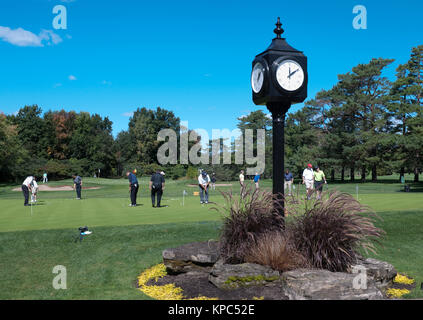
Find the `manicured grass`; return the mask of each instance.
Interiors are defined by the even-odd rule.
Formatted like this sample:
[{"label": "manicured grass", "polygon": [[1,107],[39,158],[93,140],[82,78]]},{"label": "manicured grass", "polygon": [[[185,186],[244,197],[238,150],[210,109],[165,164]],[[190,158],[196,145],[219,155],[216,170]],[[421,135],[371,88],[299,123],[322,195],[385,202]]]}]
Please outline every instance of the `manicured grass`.
[{"label": "manicured grass", "polygon": [[[177,246],[184,243],[218,238],[221,218],[219,213],[210,209],[213,205],[201,206],[198,197],[192,194],[198,189],[187,186],[195,181],[168,181],[162,203],[168,207],[152,209],[147,188],[147,178],[142,179],[137,208],[129,207],[127,180],[116,180],[84,178],[84,186],[101,186],[99,190],[83,190],[83,200],[75,200],[74,191],[39,192],[39,204],[32,207],[24,207],[22,192],[11,191],[14,185],[0,185],[0,289],[0,299],[149,299],[134,287],[137,276],[145,269],[161,261],[161,252],[164,248]],[[423,280],[423,234],[420,229],[423,224],[423,195],[420,184],[412,184],[412,190],[416,192],[404,193],[402,184],[386,179],[380,183],[341,183],[328,185],[329,190],[335,189],[351,193],[355,198],[358,185],[358,200],[372,207],[382,219],[377,224],[387,232],[377,258],[390,262],[400,271],[416,279],[417,287],[409,297],[423,297],[420,284]],[[52,286],[53,275],[52,270],[55,265],[63,265],[67,268],[68,290],[55,290]],[[80,243],[74,243],[73,239],[77,234],[77,228],[86,225],[94,232]],[[218,187],[216,191],[211,191],[210,200],[221,204],[223,199],[218,190],[231,190],[231,187]],[[49,182],[49,185],[71,185],[71,180]],[[239,192],[238,182],[231,182],[234,194]],[[271,181],[262,181],[261,188],[271,188]],[[298,184],[300,194],[304,196],[304,187]],[[182,199],[183,190],[189,195]]]},{"label": "manicured grass", "polygon": [[[130,226],[124,227],[104,227],[92,228],[93,234],[89,236],[80,243],[75,243],[74,238],[77,234],[76,229],[63,229],[36,231],[6,232],[0,233],[0,299],[150,299],[135,287],[137,277],[144,269],[161,262],[161,251],[166,248],[177,246],[189,242],[216,239],[218,224],[214,222],[194,223]],[[66,267],[67,275],[67,290],[57,290],[53,288],[52,282],[56,274],[51,273],[55,265],[62,265]]]}]

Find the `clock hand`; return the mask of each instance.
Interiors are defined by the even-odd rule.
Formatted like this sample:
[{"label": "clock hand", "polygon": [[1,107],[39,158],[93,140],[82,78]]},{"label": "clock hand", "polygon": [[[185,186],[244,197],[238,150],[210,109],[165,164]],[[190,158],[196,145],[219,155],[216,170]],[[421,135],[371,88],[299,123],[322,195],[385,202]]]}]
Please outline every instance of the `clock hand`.
[{"label": "clock hand", "polygon": [[261,73],[259,73],[257,79],[257,81],[259,81],[261,76]]},{"label": "clock hand", "polygon": [[292,75],[293,75],[298,71],[300,70],[298,69],[289,74],[288,78],[290,79]]}]

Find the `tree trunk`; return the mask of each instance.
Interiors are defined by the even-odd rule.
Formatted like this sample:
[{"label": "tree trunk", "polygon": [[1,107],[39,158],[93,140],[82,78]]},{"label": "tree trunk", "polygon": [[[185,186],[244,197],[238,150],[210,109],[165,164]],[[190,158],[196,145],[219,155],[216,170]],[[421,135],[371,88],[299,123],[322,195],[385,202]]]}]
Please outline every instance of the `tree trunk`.
[{"label": "tree trunk", "polygon": [[351,181],[355,181],[355,169],[353,165],[350,169],[350,179]]},{"label": "tree trunk", "polygon": [[362,182],[365,182],[366,178],[366,170],[365,166],[362,166],[361,177]]},{"label": "tree trunk", "polygon": [[343,182],[344,181],[345,173],[345,169],[346,168],[342,167],[341,172],[341,181]]},{"label": "tree trunk", "polygon": [[331,169],[331,182],[334,182],[335,180],[335,169]]},{"label": "tree trunk", "polygon": [[415,168],[414,171],[414,182],[419,182],[419,173],[418,168]]},{"label": "tree trunk", "polygon": [[375,163],[372,167],[372,181],[375,181],[373,182],[377,181],[377,168]]}]

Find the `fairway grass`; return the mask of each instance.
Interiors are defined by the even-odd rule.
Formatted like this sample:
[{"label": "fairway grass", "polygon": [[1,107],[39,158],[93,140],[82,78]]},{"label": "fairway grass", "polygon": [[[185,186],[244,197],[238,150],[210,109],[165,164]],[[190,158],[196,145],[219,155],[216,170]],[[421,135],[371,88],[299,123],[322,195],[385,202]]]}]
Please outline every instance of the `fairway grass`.
[{"label": "fairway grass", "polygon": [[[221,213],[209,209],[215,205],[200,205],[198,197],[192,195],[198,189],[188,187],[188,181],[171,181],[167,182],[162,208],[152,208],[147,188],[147,179],[141,179],[141,189],[137,207],[129,207],[128,180],[89,179],[84,179],[85,186],[101,186],[99,190],[83,190],[83,200],[76,200],[73,191],[39,192],[39,203],[31,208],[23,206],[22,192],[12,192],[13,185],[0,186],[0,289],[0,299],[150,299],[135,287],[136,278],[143,270],[162,261],[161,254],[163,249],[195,241],[218,239],[221,222]],[[399,183],[369,183],[359,185],[357,195],[357,184],[328,184],[329,190],[340,190],[350,193],[362,203],[370,206],[382,219],[376,223],[387,232],[375,258],[387,261],[393,264],[399,272],[404,273],[416,280],[417,288],[406,297],[423,298],[420,284],[423,280],[423,231],[423,193],[417,192],[404,193]],[[51,272],[56,265],[66,266],[68,288],[64,290],[53,290],[52,282],[55,275]],[[77,228],[86,225],[94,232],[80,243],[74,243],[73,239],[77,236]],[[223,199],[218,190],[230,190],[231,186],[211,191],[210,200],[222,205]],[[48,183],[52,186],[70,184],[69,180]],[[260,187],[271,188],[271,181],[263,181]],[[240,191],[236,182],[232,182],[234,195]],[[305,193],[303,186],[299,185],[301,194]],[[181,198],[184,189],[189,195]]]}]

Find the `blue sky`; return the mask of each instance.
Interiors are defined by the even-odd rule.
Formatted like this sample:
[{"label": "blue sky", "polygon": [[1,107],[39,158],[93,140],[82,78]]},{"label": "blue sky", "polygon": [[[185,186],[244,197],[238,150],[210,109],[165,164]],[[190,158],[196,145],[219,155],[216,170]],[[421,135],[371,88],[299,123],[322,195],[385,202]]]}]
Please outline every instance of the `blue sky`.
[{"label": "blue sky", "polygon": [[[211,133],[212,129],[235,128],[238,117],[258,109],[267,110],[262,106],[255,106],[252,101],[250,83],[251,63],[255,56],[266,49],[274,36],[273,31],[276,18],[280,16],[288,43],[305,53],[308,58],[309,83],[308,97],[312,98],[320,89],[329,89],[336,83],[338,74],[345,73],[359,63],[366,63],[373,57],[394,58],[395,62],[387,71],[388,77],[393,77],[397,64],[407,62],[412,47],[423,44],[422,2],[417,0],[387,1],[365,0],[297,1],[199,0],[128,1],[64,0],[2,0],[0,6],[0,111],[10,115],[25,105],[38,104],[44,111],[60,109],[82,111],[108,116],[113,122],[114,134],[126,129],[130,114],[138,107],[155,108],[159,106],[173,111],[181,120],[188,121],[190,129],[203,128]],[[67,10],[67,30],[55,30],[51,24],[55,16],[52,12],[54,5],[64,5]],[[355,30],[351,24],[355,16],[352,8],[357,5],[364,5],[367,10],[367,30]],[[293,105],[291,111],[297,110],[303,105]]]}]

